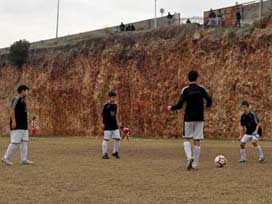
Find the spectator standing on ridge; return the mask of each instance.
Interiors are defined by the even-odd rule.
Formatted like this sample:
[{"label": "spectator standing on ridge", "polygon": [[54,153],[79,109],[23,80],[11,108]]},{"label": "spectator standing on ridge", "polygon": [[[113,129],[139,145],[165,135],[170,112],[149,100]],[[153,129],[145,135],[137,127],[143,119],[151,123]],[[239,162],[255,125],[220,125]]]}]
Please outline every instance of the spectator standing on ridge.
[{"label": "spectator standing on ridge", "polygon": [[132,23],[131,25],[131,31],[135,31],[136,29],[134,25]]},{"label": "spectator standing on ridge", "polygon": [[216,25],[216,15],[214,11],[212,10],[214,9],[210,9],[210,11],[208,17],[209,18],[208,23],[209,26],[213,26]]},{"label": "spectator standing on ridge", "polygon": [[217,16],[217,25],[222,26],[222,22],[223,16],[221,11],[219,8]]},{"label": "spectator standing on ridge", "polygon": [[235,26],[237,27],[241,27],[241,19],[242,17],[240,12],[238,8],[236,14],[236,19]]},{"label": "spectator standing on ridge", "polygon": [[120,29],[121,32],[125,31],[125,24],[124,26],[123,22],[121,22]]},{"label": "spectator standing on ridge", "polygon": [[167,19],[168,25],[172,25],[172,24],[173,14],[172,16],[170,12],[168,12]]}]

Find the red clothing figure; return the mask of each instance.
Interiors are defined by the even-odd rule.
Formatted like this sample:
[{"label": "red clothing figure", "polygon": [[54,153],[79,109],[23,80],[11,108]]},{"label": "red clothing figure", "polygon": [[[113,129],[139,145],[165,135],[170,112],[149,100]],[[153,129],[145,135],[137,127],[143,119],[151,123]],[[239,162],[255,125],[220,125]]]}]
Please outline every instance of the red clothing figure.
[{"label": "red clothing figure", "polygon": [[37,128],[37,123],[35,118],[34,117],[31,121],[30,134],[31,137],[35,137],[36,136]]},{"label": "red clothing figure", "polygon": [[129,138],[131,131],[129,128],[125,127],[122,127],[121,125],[122,137],[122,141],[126,136],[127,140],[128,142],[129,140]]}]

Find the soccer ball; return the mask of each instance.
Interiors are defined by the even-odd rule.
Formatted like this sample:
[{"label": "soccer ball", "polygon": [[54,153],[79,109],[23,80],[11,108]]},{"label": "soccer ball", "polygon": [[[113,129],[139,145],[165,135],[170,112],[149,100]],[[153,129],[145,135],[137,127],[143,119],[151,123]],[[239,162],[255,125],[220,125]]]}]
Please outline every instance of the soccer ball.
[{"label": "soccer ball", "polygon": [[221,168],[225,166],[227,163],[227,162],[226,158],[222,155],[218,155],[214,160],[215,165],[217,168]]}]

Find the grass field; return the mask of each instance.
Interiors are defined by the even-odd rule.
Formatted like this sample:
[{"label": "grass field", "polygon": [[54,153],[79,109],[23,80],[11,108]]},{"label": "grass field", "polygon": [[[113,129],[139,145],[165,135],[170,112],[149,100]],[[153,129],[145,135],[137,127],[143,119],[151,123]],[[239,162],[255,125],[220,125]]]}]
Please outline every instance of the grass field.
[{"label": "grass field", "polygon": [[[186,171],[183,149],[181,140],[132,139],[129,143],[125,140],[121,144],[120,160],[112,159],[106,161],[101,159],[101,140],[81,137],[57,138],[38,138],[29,143],[29,157],[36,164],[22,167],[19,163],[19,153],[18,149],[12,159],[16,164],[10,167],[3,164],[0,167],[0,204],[9,204],[48,203],[67,204],[94,203],[98,204],[111,203],[131,203],[148,204],[152,203],[213,204],[226,204],[230,203],[253,204],[272,203],[272,169],[271,152],[272,142],[262,142],[263,148],[267,158],[267,162],[263,164],[258,164],[254,148],[248,145],[248,163],[239,165],[239,141],[207,140],[203,142],[200,169],[196,171]],[[227,166],[221,169],[214,168],[213,159],[217,154],[224,154],[228,160]],[[0,153],[3,155],[9,142],[8,138],[0,138]]]}]

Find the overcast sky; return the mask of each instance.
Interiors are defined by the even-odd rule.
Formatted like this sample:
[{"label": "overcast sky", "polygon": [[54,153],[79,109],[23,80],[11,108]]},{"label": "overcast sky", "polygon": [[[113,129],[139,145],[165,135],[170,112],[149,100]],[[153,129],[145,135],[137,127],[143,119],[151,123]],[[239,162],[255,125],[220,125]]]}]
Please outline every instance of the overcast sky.
[{"label": "overcast sky", "polygon": [[[60,16],[59,35],[61,36],[112,26],[119,25],[122,20],[125,23],[133,22],[154,17],[154,0],[60,0]],[[57,0],[0,0],[0,48],[6,47],[20,39],[25,39],[32,42],[56,37],[55,36],[57,4]],[[160,8],[164,8],[166,12],[171,11],[171,13],[178,12],[183,17],[202,16],[203,11],[215,8],[230,6],[234,5],[237,0],[157,0],[158,7],[158,16]],[[239,3],[246,2],[250,0],[240,0]]]}]

